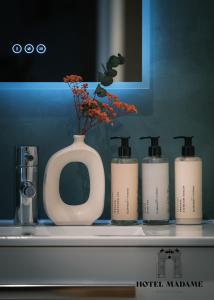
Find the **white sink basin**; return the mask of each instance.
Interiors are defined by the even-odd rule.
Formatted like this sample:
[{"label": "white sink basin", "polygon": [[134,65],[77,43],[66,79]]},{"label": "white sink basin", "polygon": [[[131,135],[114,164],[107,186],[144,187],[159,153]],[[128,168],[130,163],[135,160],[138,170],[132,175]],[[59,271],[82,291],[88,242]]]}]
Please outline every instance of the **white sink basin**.
[{"label": "white sink basin", "polygon": [[134,226],[116,226],[109,225],[105,226],[0,226],[0,238],[15,237],[19,238],[23,236],[25,237],[29,236],[42,237],[72,237],[70,236],[79,237],[83,237],[106,236],[143,236],[145,235],[143,231],[142,226],[138,225]]},{"label": "white sink basin", "polygon": [[209,245],[214,245],[214,224],[206,224],[201,225],[189,226],[173,225],[153,226],[138,224],[140,225],[124,226],[103,225],[81,226],[59,226],[49,225],[23,226],[0,226],[0,246],[129,246],[133,247],[138,246],[173,246],[183,246],[192,245],[196,246]]}]

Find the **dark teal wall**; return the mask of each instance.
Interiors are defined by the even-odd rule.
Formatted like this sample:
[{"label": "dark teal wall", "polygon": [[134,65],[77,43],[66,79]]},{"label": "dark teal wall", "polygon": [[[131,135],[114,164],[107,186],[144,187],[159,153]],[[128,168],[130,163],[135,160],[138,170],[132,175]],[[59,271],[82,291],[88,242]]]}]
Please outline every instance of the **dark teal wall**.
[{"label": "dark teal wall", "polygon": [[[170,158],[170,188],[171,216],[173,217],[174,208],[173,159],[180,154],[180,143],[171,139],[175,135],[194,135],[197,153],[203,158],[203,194],[204,214],[205,218],[214,218],[214,205],[213,201],[214,187],[213,181],[214,163],[213,157],[214,149],[214,87],[213,83],[214,47],[213,35],[214,29],[214,20],[213,15],[214,5],[212,0],[151,0],[151,90],[140,93],[117,91],[120,98],[138,105],[139,114],[134,116],[120,117],[113,127],[102,126],[90,132],[87,138],[88,143],[97,149],[101,155],[105,166],[107,191],[105,210],[102,218],[110,218],[110,161],[112,152],[116,153],[116,145],[109,141],[110,135],[132,135],[133,155],[140,160],[143,156],[147,155],[147,147],[145,143],[138,141],[138,137],[145,135],[160,135],[164,154]],[[0,219],[13,218],[15,201],[14,193],[15,179],[14,175],[15,171],[14,146],[23,144],[39,146],[40,154],[40,188],[39,211],[40,219],[45,217],[42,202],[42,183],[44,169],[48,159],[54,152],[72,143],[72,135],[75,131],[71,97],[67,88],[62,90],[56,89],[39,89],[5,90],[0,92],[0,119],[1,137],[0,160],[0,186],[1,190]],[[68,204],[70,197],[73,202],[84,201],[88,191],[88,183],[82,182],[81,177],[87,175],[85,168],[76,166],[66,168],[62,177],[62,194]],[[141,201],[141,184],[139,190],[139,204]]]}]

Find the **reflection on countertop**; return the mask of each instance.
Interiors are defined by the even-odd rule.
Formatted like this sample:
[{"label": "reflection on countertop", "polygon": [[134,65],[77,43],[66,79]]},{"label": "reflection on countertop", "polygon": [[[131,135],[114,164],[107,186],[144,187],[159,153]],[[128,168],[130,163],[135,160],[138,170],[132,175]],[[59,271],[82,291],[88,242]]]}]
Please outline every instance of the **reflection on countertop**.
[{"label": "reflection on countertop", "polygon": [[0,226],[0,246],[70,246],[132,246],[130,247],[142,246],[214,246],[214,220],[205,220],[202,225],[176,225],[173,221],[166,225],[144,225],[139,221],[137,225],[129,226],[114,226],[110,224],[110,221],[100,221],[96,224],[91,226],[56,226],[49,222],[41,220],[39,224],[35,226],[14,226],[12,221],[1,221]]}]

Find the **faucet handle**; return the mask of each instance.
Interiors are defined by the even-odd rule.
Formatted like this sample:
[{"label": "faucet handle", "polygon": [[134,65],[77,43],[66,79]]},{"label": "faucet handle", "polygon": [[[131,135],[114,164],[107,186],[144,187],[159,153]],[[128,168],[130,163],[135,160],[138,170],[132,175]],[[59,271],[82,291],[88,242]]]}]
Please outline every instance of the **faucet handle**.
[{"label": "faucet handle", "polygon": [[35,146],[19,146],[21,147],[17,147],[16,152],[16,165],[22,167],[33,167],[38,165],[38,148]]},{"label": "faucet handle", "polygon": [[32,198],[33,197],[36,195],[36,190],[33,184],[34,183],[32,183],[28,181],[26,181],[25,183],[24,181],[23,187],[22,185],[21,191],[24,197],[28,198]]},{"label": "faucet handle", "polygon": [[28,161],[32,161],[34,158],[35,157],[28,152],[26,152],[25,155],[25,159]]}]

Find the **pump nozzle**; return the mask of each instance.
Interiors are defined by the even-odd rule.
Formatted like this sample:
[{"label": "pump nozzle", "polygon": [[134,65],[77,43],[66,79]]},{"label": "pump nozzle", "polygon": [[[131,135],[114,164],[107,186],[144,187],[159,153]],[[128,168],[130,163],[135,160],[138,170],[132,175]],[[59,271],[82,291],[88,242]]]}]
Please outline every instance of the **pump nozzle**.
[{"label": "pump nozzle", "polygon": [[191,157],[195,155],[195,149],[193,145],[192,144],[192,138],[195,136],[189,136],[191,137],[185,136],[177,136],[173,138],[176,139],[184,139],[184,145],[182,147],[182,156],[189,157]]},{"label": "pump nozzle", "polygon": [[118,149],[118,153],[119,157],[131,157],[131,147],[129,147],[129,141],[130,137],[125,137],[115,136],[110,138],[111,139],[120,139],[121,141],[121,145]]},{"label": "pump nozzle", "polygon": [[161,147],[159,145],[159,140],[160,136],[155,137],[149,136],[145,137],[140,137],[140,139],[150,139],[151,141],[151,145],[148,150],[148,155],[151,156],[161,157]]}]

